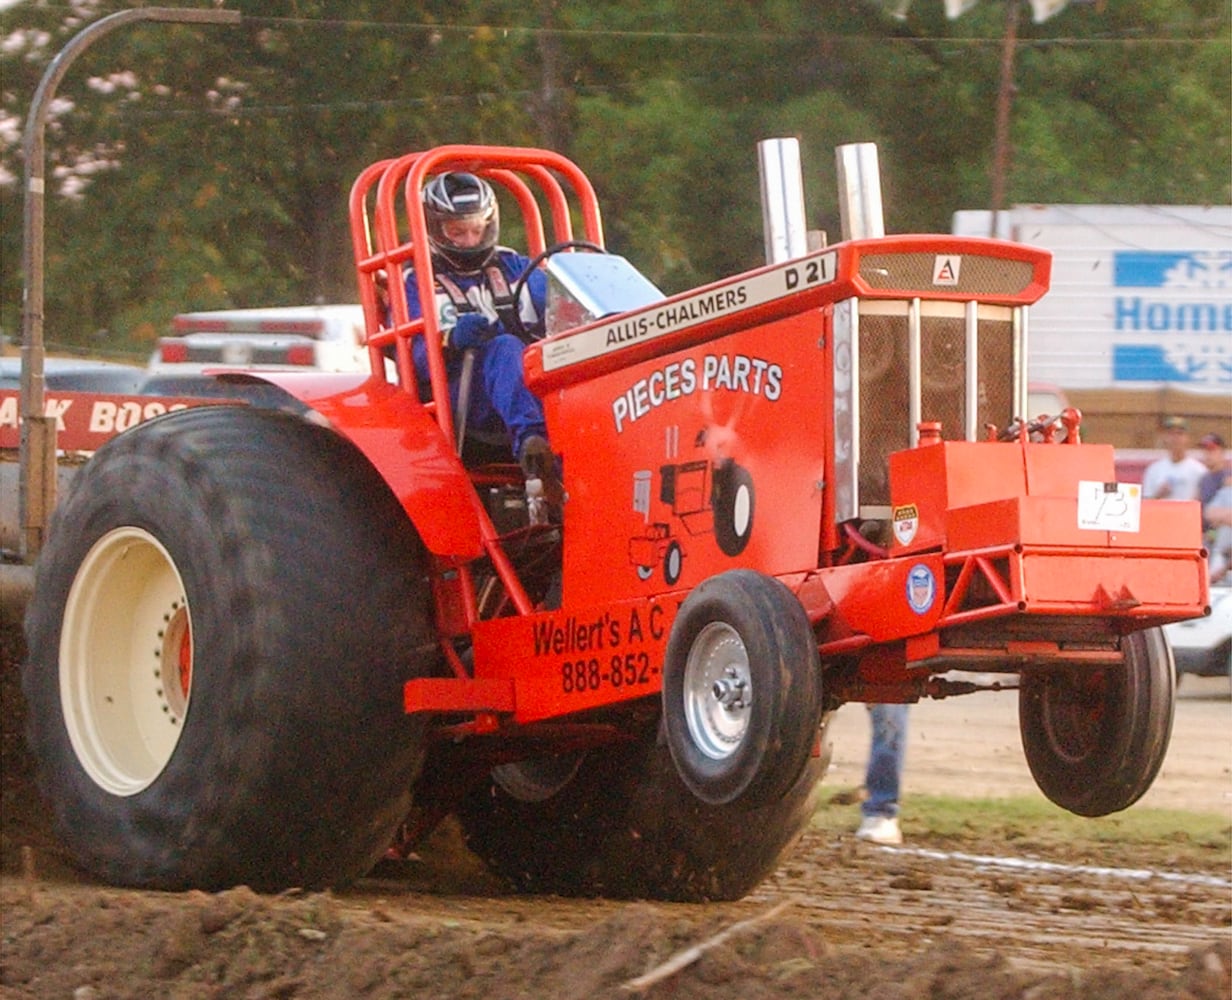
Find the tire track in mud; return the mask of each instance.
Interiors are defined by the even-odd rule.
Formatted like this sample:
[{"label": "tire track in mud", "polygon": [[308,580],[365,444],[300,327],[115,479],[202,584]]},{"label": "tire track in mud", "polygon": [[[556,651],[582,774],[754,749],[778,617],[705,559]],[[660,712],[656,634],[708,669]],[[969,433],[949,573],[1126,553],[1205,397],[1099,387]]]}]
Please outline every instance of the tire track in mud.
[{"label": "tire track in mud", "polygon": [[684,921],[708,928],[721,927],[757,916],[787,901],[784,918],[813,927],[832,945],[906,955],[951,942],[988,955],[998,954],[1018,968],[1040,970],[1089,967],[1094,963],[1126,967],[1185,968],[1192,955],[1213,947],[1226,956],[1232,952],[1232,879],[1204,872],[1154,871],[912,847],[882,848],[857,842],[848,835],[809,830],[780,868],[755,891],[739,902],[703,904],[631,903],[607,900],[489,894],[476,884],[471,895],[447,877],[419,877],[413,864],[404,879],[365,879],[347,899],[351,906],[382,905],[419,916],[513,927],[527,923],[567,931],[613,919],[629,905],[641,905],[665,921]]},{"label": "tire track in mud", "polygon": [[[1172,962],[1213,943],[1226,953],[1232,946],[1232,881],[1207,874],[1062,864],[1029,859],[838,843],[819,844],[807,836],[797,855],[744,902],[766,906],[788,899],[800,918],[823,927],[829,936],[857,942],[875,938],[880,945],[910,949],[939,941],[960,939],[971,947],[1010,955],[1015,963],[1035,966],[1084,965],[1093,958],[1132,966],[1166,958]],[[817,863],[822,852],[836,856],[837,864]],[[806,853],[814,856],[806,865],[800,857]]]}]

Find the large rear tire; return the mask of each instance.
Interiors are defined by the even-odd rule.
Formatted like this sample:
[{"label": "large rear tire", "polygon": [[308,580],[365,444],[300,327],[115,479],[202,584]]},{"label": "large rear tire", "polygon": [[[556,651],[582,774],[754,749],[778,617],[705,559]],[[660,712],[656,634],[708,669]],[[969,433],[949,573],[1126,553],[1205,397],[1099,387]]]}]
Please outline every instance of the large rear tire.
[{"label": "large rear tire", "polygon": [[467,845],[493,870],[523,892],[577,896],[702,902],[740,899],[766,879],[808,825],[817,805],[818,785],[828,763],[829,749],[818,731],[824,754],[809,758],[793,783],[778,800],[753,809],[742,804],[714,806],[699,801],[680,779],[659,725],[644,726],[631,742],[588,752],[570,782],[554,795],[533,801],[519,800],[494,781],[486,781],[466,798],[458,812]]},{"label": "large rear tire", "polygon": [[261,890],[344,884],[363,874],[383,852],[410,806],[410,789],[422,764],[427,724],[402,712],[401,686],[408,677],[429,672],[433,662],[423,547],[388,487],[354,447],[333,432],[289,415],[236,407],[187,410],[140,425],[106,444],[83,469],[55,513],[26,621],[29,656],[23,668],[29,739],[59,835],[81,868],[111,883],[141,887],[214,889],[244,883]]},{"label": "large rear tire", "polygon": [[1078,815],[1097,817],[1127,808],[1147,791],[1161,767],[1170,741],[1175,699],[1175,674],[1171,652],[1161,629],[1152,628],[1122,637],[1123,667],[1085,671],[1026,672],[1022,675],[1019,697],[1020,728],[1026,759],[1037,785],[1052,802]]}]

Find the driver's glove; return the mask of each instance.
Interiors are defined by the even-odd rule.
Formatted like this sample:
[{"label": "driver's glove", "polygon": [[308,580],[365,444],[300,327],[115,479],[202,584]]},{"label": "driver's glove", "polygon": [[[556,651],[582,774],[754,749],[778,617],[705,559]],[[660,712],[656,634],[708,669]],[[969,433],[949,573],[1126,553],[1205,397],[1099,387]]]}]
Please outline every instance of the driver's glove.
[{"label": "driver's glove", "polygon": [[444,338],[445,346],[461,351],[467,350],[478,346],[490,339],[497,331],[483,314],[476,312],[468,312],[460,315],[452,329],[445,331]]}]

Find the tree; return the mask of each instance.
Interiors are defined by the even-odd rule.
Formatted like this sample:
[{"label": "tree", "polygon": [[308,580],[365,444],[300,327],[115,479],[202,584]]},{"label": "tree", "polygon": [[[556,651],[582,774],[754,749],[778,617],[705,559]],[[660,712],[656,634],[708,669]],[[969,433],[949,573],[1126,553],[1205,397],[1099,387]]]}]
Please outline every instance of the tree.
[{"label": "tree", "polygon": [[[669,292],[758,264],[762,257],[755,142],[793,134],[802,141],[810,224],[839,235],[832,149],[844,141],[878,142],[889,230],[945,230],[955,209],[986,206],[1005,3],[984,2],[950,21],[939,3],[912,3],[900,19],[870,0],[833,4],[676,0],[511,3],[507,0],[429,0],[395,14],[370,0],[230,0],[245,16],[241,28],[142,27],[113,35],[86,53],[59,88],[64,99],[48,131],[47,331],[49,341],[92,344],[103,327],[141,351],[174,313],[188,309],[350,299],[354,296],[345,205],[353,178],[370,161],[445,141],[556,147],[588,170],[601,196],[609,242]],[[1017,48],[1007,201],[1228,202],[1232,197],[1232,75],[1229,71],[1229,10],[1215,0],[1124,0],[1116,5],[1071,5],[1044,24],[1022,24]],[[7,221],[21,218],[19,145],[26,107],[45,65],[87,18],[99,17],[114,5],[68,10],[29,0],[0,12],[0,207]],[[0,235],[0,322],[10,333],[20,328],[20,228],[8,223]]]}]

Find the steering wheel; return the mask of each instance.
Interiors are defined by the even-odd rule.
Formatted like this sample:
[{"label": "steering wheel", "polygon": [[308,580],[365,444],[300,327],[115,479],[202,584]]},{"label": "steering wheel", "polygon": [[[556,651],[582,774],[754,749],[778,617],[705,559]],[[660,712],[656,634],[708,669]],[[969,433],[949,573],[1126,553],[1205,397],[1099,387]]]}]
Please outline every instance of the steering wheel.
[{"label": "steering wheel", "polygon": [[[530,274],[551,256],[562,251],[576,248],[604,254],[608,253],[601,245],[585,240],[567,240],[550,245],[530,259],[526,267],[515,283],[512,295],[513,301],[513,310],[512,315],[518,328],[515,332],[525,342],[529,343],[543,338],[544,334],[534,335],[527,329],[520,315],[520,302]],[[546,315],[543,319],[546,324]]]}]

